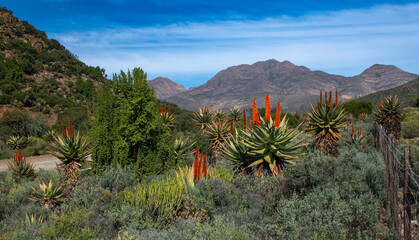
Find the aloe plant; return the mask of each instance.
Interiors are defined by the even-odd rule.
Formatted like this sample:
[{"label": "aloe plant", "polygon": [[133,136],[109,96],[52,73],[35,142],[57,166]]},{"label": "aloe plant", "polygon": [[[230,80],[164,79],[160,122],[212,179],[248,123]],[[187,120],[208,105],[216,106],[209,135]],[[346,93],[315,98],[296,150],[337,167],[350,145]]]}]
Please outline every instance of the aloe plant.
[{"label": "aloe plant", "polygon": [[224,121],[225,119],[225,113],[221,110],[217,110],[214,114],[213,120],[216,121]]},{"label": "aloe plant", "polygon": [[194,112],[194,119],[193,119],[196,123],[201,129],[205,129],[209,123],[210,124],[213,120],[214,114],[213,114],[211,109],[205,106],[204,108],[199,108],[198,111]]},{"label": "aloe plant", "polygon": [[369,143],[367,136],[364,136],[362,132],[362,127],[360,127],[355,131],[354,125],[352,123],[352,129],[350,137],[350,139],[346,141],[346,144],[355,146],[356,148],[361,150],[365,148]]},{"label": "aloe plant", "polygon": [[241,119],[241,110],[235,107],[229,110],[229,112],[228,117],[234,121],[235,122],[239,122]]},{"label": "aloe plant", "polygon": [[8,164],[8,168],[12,173],[15,179],[26,178],[35,178],[36,174],[35,172],[35,168],[31,162],[27,161],[25,156],[24,155],[22,159],[21,149],[19,149],[15,156],[13,161],[10,161],[6,164]]},{"label": "aloe plant", "polygon": [[[253,126],[245,130],[237,131],[227,140],[226,145],[223,149],[223,154],[237,170],[242,169],[248,169],[255,166],[257,175],[262,175],[265,170],[276,176],[281,175],[283,167],[287,164],[294,164],[293,160],[304,154],[301,149],[308,144],[303,143],[304,139],[296,140],[302,133],[297,131],[298,127],[289,131],[288,126],[288,121],[286,115],[281,122],[280,115],[280,103],[277,107],[275,122],[271,117],[270,111],[267,111],[264,118],[258,116],[255,99],[253,99]],[[265,98],[267,109],[270,108],[269,95]]]},{"label": "aloe plant", "polygon": [[199,145],[196,150],[194,163],[191,167],[187,166],[184,168],[179,167],[179,172],[175,171],[176,175],[181,183],[189,187],[194,187],[195,185],[195,181],[199,181],[202,177],[207,177],[208,173],[207,162],[207,153],[204,154],[206,155],[200,155],[199,152]]},{"label": "aloe plant", "polygon": [[14,150],[19,149],[23,149],[27,147],[33,143],[33,139],[32,137],[16,136],[10,136],[6,142],[6,143],[10,148]]},{"label": "aloe plant", "polygon": [[192,147],[195,143],[196,142],[190,143],[189,141],[189,137],[188,137],[185,139],[181,138],[183,137],[178,137],[180,138],[175,139],[174,144],[174,153],[175,165],[176,165],[182,162],[181,161],[184,155],[188,154],[192,148]]},{"label": "aloe plant", "polygon": [[379,106],[373,113],[375,121],[383,126],[387,134],[392,134],[396,139],[400,139],[401,123],[400,124],[401,119],[403,110],[402,104],[396,96],[390,96],[381,101]]},{"label": "aloe plant", "polygon": [[69,178],[77,178],[76,174],[82,166],[84,164],[89,161],[88,157],[91,153],[91,149],[89,145],[90,141],[87,136],[81,136],[79,132],[73,135],[73,130],[72,126],[71,119],[69,119],[69,125],[68,136],[64,123],[63,126],[62,136],[56,135],[52,136],[52,140],[50,143],[51,152],[50,150],[49,153],[58,158],[61,162],[57,165],[62,172]]},{"label": "aloe plant", "polygon": [[168,110],[166,104],[163,109],[163,107],[159,107],[158,110],[158,111],[160,115],[163,120],[163,122],[166,126],[170,128],[174,127],[175,123],[175,119],[174,115],[171,111],[171,107],[168,108]]},{"label": "aloe plant", "polygon": [[48,185],[47,185],[43,182],[39,183],[39,190],[35,189],[36,188],[31,187],[33,192],[34,197],[30,197],[29,199],[33,201],[38,202],[40,205],[50,209],[53,209],[59,206],[64,200],[64,194],[61,190],[61,186],[54,186],[51,180],[50,180]]},{"label": "aloe plant", "polygon": [[341,103],[339,105],[337,90],[336,95],[335,103],[332,104],[332,93],[330,90],[329,95],[329,100],[327,97],[327,92],[325,92],[325,101],[323,104],[322,97],[322,92],[320,92],[320,101],[316,106],[310,105],[310,113],[307,113],[308,118],[306,132],[311,133],[315,140],[315,144],[317,148],[321,150],[330,155],[336,156],[338,151],[338,143],[342,137],[340,133],[345,129],[345,123],[347,118],[347,114]]},{"label": "aloe plant", "polygon": [[217,153],[222,147],[224,143],[230,132],[231,127],[230,126],[229,122],[226,120],[222,122],[220,121],[214,121],[210,124],[204,129],[203,130],[204,133],[208,138],[211,142],[211,150],[215,153]]}]

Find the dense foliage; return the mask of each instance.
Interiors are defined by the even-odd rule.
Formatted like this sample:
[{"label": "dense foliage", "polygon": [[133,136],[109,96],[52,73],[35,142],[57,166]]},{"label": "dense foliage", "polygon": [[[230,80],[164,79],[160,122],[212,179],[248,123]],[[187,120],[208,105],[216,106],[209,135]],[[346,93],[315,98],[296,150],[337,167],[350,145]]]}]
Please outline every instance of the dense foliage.
[{"label": "dense foliage", "polygon": [[138,68],[134,68],[131,72],[116,74],[113,77],[113,82],[112,86],[107,84],[103,89],[99,91],[97,105],[95,108],[94,122],[92,132],[94,149],[92,157],[94,161],[94,169],[99,170],[104,166],[110,165],[115,166],[118,164],[131,167],[139,176],[158,174],[167,171],[173,164],[171,156],[173,139],[171,138],[169,128],[163,124],[163,120],[159,115],[153,88],[147,86],[146,75],[142,69]]}]

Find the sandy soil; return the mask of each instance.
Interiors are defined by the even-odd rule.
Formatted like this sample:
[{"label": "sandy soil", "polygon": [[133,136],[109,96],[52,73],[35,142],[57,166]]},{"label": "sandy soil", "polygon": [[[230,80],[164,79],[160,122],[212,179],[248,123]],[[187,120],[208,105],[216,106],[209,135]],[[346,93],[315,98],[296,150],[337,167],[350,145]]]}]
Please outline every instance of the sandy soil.
[{"label": "sandy soil", "polygon": [[[48,170],[55,169],[56,167],[56,163],[57,163],[61,162],[55,157],[51,155],[40,155],[42,156],[37,156],[27,157],[26,160],[28,160],[32,162],[37,170],[41,168]],[[6,171],[7,169],[7,162],[14,159],[3,159],[5,160],[0,160],[0,171]]]}]

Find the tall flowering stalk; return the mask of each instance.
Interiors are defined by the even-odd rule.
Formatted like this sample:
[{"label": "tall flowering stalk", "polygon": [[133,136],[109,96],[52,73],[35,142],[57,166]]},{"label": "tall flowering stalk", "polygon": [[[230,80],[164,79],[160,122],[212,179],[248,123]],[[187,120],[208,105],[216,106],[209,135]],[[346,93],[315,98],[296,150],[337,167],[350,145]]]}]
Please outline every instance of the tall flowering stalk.
[{"label": "tall flowering stalk", "polygon": [[274,127],[279,127],[280,123],[281,106],[281,103],[278,103],[277,105],[275,119]]},{"label": "tall flowering stalk", "polygon": [[174,114],[171,113],[171,109],[170,105],[167,111],[167,105],[165,104],[163,109],[163,106],[159,106],[158,109],[159,114],[163,120],[163,125],[164,123],[167,127],[172,128],[175,124],[175,119]]},{"label": "tall flowering stalk", "polygon": [[267,123],[270,119],[271,114],[271,110],[269,96],[270,95],[266,94],[265,99],[265,104],[266,108],[265,113],[265,120]]},{"label": "tall flowering stalk", "polygon": [[257,107],[256,102],[254,97],[253,100],[252,108],[253,112],[253,124],[256,125],[260,125],[261,123],[259,117],[258,110],[257,112]]},{"label": "tall flowering stalk", "polygon": [[21,149],[20,148],[14,157],[14,160],[7,163],[8,167],[8,168],[12,173],[12,174],[16,179],[25,178],[34,178],[36,175],[34,166],[28,161],[27,161],[25,156],[24,155],[22,159]]},{"label": "tall flowering stalk", "polygon": [[347,114],[342,105],[339,104],[337,92],[336,93],[335,105],[332,105],[332,91],[329,91],[329,98],[326,90],[325,92],[325,102],[320,101],[316,106],[311,105],[310,113],[307,113],[309,118],[308,123],[307,121],[308,126],[306,129],[307,132],[312,134],[315,139],[315,143],[317,147],[325,152],[330,155],[337,155],[338,142],[342,137],[340,133],[344,128],[345,123]]},{"label": "tall flowering stalk", "polygon": [[76,173],[77,173],[84,163],[89,162],[88,157],[91,153],[90,142],[88,136],[81,136],[79,132],[73,135],[73,128],[70,117],[69,120],[69,125],[68,136],[67,131],[63,123],[62,137],[58,135],[53,135],[50,143],[50,149],[49,153],[58,158],[62,162],[57,165],[62,172],[66,175],[68,179],[77,179]]}]

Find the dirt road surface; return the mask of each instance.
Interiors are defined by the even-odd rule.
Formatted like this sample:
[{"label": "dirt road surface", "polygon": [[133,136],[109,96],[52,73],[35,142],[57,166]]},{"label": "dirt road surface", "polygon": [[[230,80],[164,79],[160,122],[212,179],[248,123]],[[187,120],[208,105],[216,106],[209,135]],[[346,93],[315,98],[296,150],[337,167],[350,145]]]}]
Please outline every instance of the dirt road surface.
[{"label": "dirt road surface", "polygon": [[[37,156],[27,157],[26,160],[32,162],[32,163],[35,167],[37,170],[41,168],[45,169],[46,170],[51,170],[56,168],[56,163],[60,163],[59,159],[51,155],[40,155],[42,156]],[[0,171],[5,171],[8,169],[7,166],[7,162],[9,161],[13,161],[13,159],[2,159],[4,160],[0,160]]]}]

